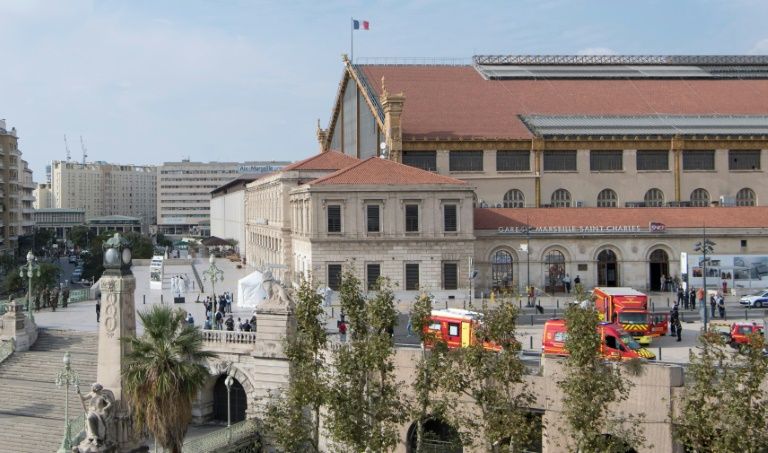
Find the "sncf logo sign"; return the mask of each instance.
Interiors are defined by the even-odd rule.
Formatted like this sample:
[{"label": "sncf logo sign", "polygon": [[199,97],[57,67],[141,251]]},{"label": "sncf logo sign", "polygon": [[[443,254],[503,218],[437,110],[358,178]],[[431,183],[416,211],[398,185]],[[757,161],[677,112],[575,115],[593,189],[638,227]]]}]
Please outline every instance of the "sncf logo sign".
[{"label": "sncf logo sign", "polygon": [[649,231],[652,232],[664,232],[666,229],[666,225],[662,223],[656,222],[650,222],[649,225]]}]

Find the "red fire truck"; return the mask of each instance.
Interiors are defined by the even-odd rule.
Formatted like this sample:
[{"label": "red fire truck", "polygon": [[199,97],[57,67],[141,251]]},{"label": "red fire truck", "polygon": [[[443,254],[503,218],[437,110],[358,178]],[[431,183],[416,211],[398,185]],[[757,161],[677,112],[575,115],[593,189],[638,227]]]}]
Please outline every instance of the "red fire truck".
[{"label": "red fire truck", "polygon": [[642,345],[650,345],[652,337],[666,335],[668,328],[668,314],[650,313],[648,309],[648,300],[647,295],[631,288],[621,287],[595,287],[593,293],[595,306],[600,315],[601,320],[619,325],[630,334]]},{"label": "red fire truck", "polygon": [[[424,329],[433,333],[436,339],[444,341],[449,348],[466,347],[477,343],[475,331],[476,327],[482,322],[482,314],[477,312],[462,309],[450,308],[449,309],[433,310],[431,314],[431,324]],[[501,349],[499,346],[490,342],[484,342],[483,345],[486,349],[496,350],[497,351]],[[427,344],[426,347],[431,347],[431,344]]]},{"label": "red fire truck", "polygon": [[[655,355],[649,350],[640,346],[631,335],[615,324],[603,322],[596,326],[601,338],[600,352],[603,357],[612,360],[626,360],[636,358],[655,360]],[[568,354],[565,344],[567,337],[567,330],[565,320],[561,319],[552,319],[545,322],[542,338],[542,354],[564,356]]]}]

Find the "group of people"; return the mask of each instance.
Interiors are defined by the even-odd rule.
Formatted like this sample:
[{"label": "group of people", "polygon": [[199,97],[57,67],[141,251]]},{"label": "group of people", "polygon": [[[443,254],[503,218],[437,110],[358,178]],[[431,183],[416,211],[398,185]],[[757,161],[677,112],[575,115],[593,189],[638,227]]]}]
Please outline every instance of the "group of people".
[{"label": "group of people", "polygon": [[[571,290],[571,279],[568,273],[566,273],[564,277],[563,276],[561,280],[567,293],[570,294]],[[580,276],[578,274],[573,280],[574,287],[581,284]]]},{"label": "group of people", "polygon": [[[686,291],[680,286],[677,291],[677,300],[675,306],[682,305],[685,310],[695,310],[697,306],[702,307],[705,302],[706,294],[704,288],[699,288],[697,289],[692,287],[689,291]],[[725,301],[723,293],[719,291],[715,294],[711,294],[709,301],[711,318],[715,318],[718,314],[720,318],[725,318]]]},{"label": "group of people", "polygon": [[[232,315],[232,304],[233,298],[231,292],[225,292],[217,297],[207,296],[203,303],[205,310],[206,320],[204,326],[205,329],[228,330],[235,331],[235,322]],[[238,327],[242,325],[238,317]]]}]

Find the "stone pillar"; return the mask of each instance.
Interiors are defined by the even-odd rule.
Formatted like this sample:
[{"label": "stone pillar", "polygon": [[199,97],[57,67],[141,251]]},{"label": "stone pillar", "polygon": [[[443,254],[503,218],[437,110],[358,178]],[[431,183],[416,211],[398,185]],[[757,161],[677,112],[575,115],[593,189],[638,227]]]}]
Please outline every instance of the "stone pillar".
[{"label": "stone pillar", "polygon": [[319,118],[317,122],[316,135],[319,146],[319,151],[322,153],[328,150],[327,146],[328,134],[329,133],[328,129],[321,129],[320,122]]},{"label": "stone pillar", "polygon": [[121,374],[124,366],[123,361],[128,347],[120,338],[135,337],[136,333],[134,294],[136,287],[135,279],[132,274],[122,275],[108,269],[101,278],[101,321],[99,326],[98,349],[97,382],[113,392],[116,400],[122,400],[122,379]]},{"label": "stone pillar", "polygon": [[401,119],[405,98],[404,93],[394,94],[389,93],[384,85],[385,80],[382,77],[382,94],[380,99],[384,114],[384,131],[386,139],[387,150],[389,150],[389,159],[398,162],[402,162],[402,123]]},{"label": "stone pillar", "polygon": [[37,339],[37,330],[36,326],[23,312],[23,305],[18,304],[14,301],[7,306],[8,311],[3,315],[0,324],[0,337],[11,339],[15,341],[14,351],[27,351]]}]

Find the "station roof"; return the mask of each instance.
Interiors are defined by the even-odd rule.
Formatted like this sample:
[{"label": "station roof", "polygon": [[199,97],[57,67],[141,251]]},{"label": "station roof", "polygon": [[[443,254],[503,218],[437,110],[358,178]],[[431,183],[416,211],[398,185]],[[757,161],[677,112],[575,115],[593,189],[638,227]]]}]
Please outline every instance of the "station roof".
[{"label": "station roof", "polygon": [[371,157],[347,167],[310,182],[310,185],[423,185],[435,184],[442,185],[447,184],[465,186],[467,182],[438,174],[378,157]]},{"label": "station roof", "polygon": [[496,230],[507,227],[516,228],[523,232],[525,227],[545,231],[549,228],[565,227],[586,228],[595,227],[638,226],[647,230],[650,222],[663,224],[667,228],[730,228],[768,228],[768,207],[680,207],[644,208],[583,208],[475,208],[474,213],[474,230]]},{"label": "station roof", "polygon": [[337,151],[327,151],[315,155],[308,158],[286,166],[281,171],[304,170],[338,170],[360,162],[360,160],[356,158]]},{"label": "station roof", "polygon": [[[656,121],[668,117],[711,117],[707,125],[714,128],[733,126],[730,117],[743,115],[761,117],[768,117],[768,58],[733,56],[714,57],[700,56],[682,56],[665,63],[661,60],[653,64],[672,75],[662,77],[657,74],[643,74],[612,76],[612,66],[633,64],[648,70],[649,66],[634,62],[631,57],[618,56],[603,63],[568,60],[566,56],[554,56],[552,61],[540,56],[526,60],[508,60],[528,71],[539,71],[544,66],[551,66],[563,73],[557,77],[543,73],[520,77],[489,77],[487,71],[490,66],[510,69],[508,65],[488,60],[476,61],[473,65],[356,64],[352,67],[364,88],[377,103],[382,93],[382,77],[388,93],[404,93],[405,99],[402,120],[403,138],[407,140],[427,140],[530,139],[540,134],[527,126],[520,116],[616,117],[637,118],[639,127],[646,121]],[[588,77],[572,72],[580,65],[593,74]],[[706,77],[685,75],[686,71],[709,71]],[[666,134],[675,133],[674,128],[666,127],[658,132]],[[716,67],[722,75],[710,76]],[[682,73],[669,73],[673,66]],[[377,106],[375,114],[381,118],[381,110]],[[565,58],[561,63],[554,57]]]}]

